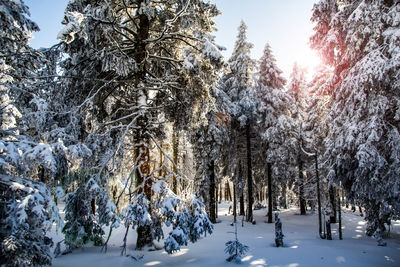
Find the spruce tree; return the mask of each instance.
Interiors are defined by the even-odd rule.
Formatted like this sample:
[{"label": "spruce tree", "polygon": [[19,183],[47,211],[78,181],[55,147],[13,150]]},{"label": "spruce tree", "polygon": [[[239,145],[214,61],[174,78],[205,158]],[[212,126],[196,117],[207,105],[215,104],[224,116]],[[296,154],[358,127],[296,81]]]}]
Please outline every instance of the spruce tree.
[{"label": "spruce tree", "polygon": [[332,93],[332,102],[326,122],[330,127],[326,142],[326,156],[329,160],[331,178],[335,180],[334,168],[337,167],[337,178],[342,184],[349,199],[359,202],[366,210],[367,234],[372,235],[378,229],[381,234],[385,229],[384,223],[388,217],[399,214],[398,158],[399,122],[398,110],[399,100],[399,63],[398,36],[395,30],[399,25],[398,15],[400,7],[397,1],[347,1],[341,2],[324,0],[314,5],[312,20],[316,23],[315,32],[311,39],[311,45],[320,52],[326,62],[334,68],[334,75],[330,81]]}]

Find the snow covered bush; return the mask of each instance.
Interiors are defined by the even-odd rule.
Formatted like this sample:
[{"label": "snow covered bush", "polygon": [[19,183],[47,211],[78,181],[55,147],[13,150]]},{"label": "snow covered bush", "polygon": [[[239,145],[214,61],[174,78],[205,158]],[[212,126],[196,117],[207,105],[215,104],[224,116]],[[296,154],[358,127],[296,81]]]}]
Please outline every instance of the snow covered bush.
[{"label": "snow covered bush", "polygon": [[210,221],[204,209],[204,205],[195,197],[184,199],[174,194],[167,186],[166,182],[160,180],[152,186],[154,194],[151,200],[152,210],[149,209],[150,203],[143,194],[138,194],[127,208],[122,213],[125,220],[126,227],[150,226],[152,230],[152,240],[159,240],[163,238],[164,234],[162,230],[162,223],[168,227],[172,225],[172,229],[165,241],[164,246],[165,251],[170,254],[180,250],[181,246],[187,245],[189,241],[193,243],[197,242],[203,235],[211,234],[213,231],[213,225]]},{"label": "snow covered bush", "polygon": [[24,266],[51,265],[52,259],[50,249],[53,244],[53,240],[45,235],[49,231],[53,222],[61,223],[58,210],[53,201],[49,190],[45,184],[24,178],[0,175],[0,260],[0,264],[8,266]]},{"label": "snow covered bush", "polygon": [[229,262],[233,261],[237,263],[240,263],[243,256],[245,255],[249,248],[248,246],[243,244],[244,243],[240,243],[238,239],[236,239],[232,241],[228,241],[225,245],[226,245],[225,252],[226,253],[230,255],[226,260]]},{"label": "snow covered bush", "polygon": [[[86,245],[93,245],[98,246],[103,244],[103,240],[104,232],[102,227],[111,225],[112,228],[118,228],[120,220],[116,213],[116,207],[109,199],[107,191],[103,187],[99,174],[84,170],[76,172],[69,175],[64,179],[71,182],[76,182],[76,189],[66,195],[65,218],[66,223],[62,230],[65,236],[66,243],[68,244],[70,249]],[[71,180],[71,177],[76,178]]]}]

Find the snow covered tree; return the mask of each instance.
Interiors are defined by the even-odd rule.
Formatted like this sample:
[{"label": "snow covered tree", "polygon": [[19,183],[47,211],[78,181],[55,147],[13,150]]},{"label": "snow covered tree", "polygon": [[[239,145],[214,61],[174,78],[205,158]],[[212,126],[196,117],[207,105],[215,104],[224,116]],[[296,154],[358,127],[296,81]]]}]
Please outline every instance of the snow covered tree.
[{"label": "snow covered tree", "polygon": [[259,167],[263,176],[267,176],[268,196],[268,222],[272,224],[272,197],[272,177],[274,173],[279,175],[281,181],[275,178],[274,183],[280,182],[285,183],[284,177],[288,175],[288,172],[278,172],[285,169],[290,162],[289,148],[291,143],[290,134],[292,123],[288,107],[291,102],[290,97],[285,91],[284,88],[286,81],[282,76],[282,72],[277,66],[269,44],[265,44],[264,53],[260,60],[257,76],[255,91],[257,99],[257,123],[256,130],[259,134],[259,138],[258,143],[259,147],[255,152],[258,159],[256,163]]},{"label": "snow covered tree", "polygon": [[227,143],[229,138],[228,135],[229,117],[222,111],[222,107],[218,105],[225,99],[220,99],[221,95],[227,96],[216,87],[213,87],[211,95],[216,99],[215,104],[210,101],[209,105],[211,105],[210,110],[206,115],[207,120],[207,124],[203,124],[194,129],[194,134],[192,134],[194,153],[196,160],[196,167],[197,171],[196,178],[196,191],[205,201],[210,219],[214,224],[216,221],[216,203],[217,201],[215,197],[216,185],[219,179],[216,174],[218,174],[218,163],[221,159],[223,148]]},{"label": "snow covered tree", "polygon": [[[168,187],[166,182],[161,180],[152,185],[152,189],[155,194],[149,201],[143,193],[138,195],[133,199],[131,204],[124,210],[122,215],[125,219],[125,223],[128,234],[129,227],[152,226],[152,242],[164,238],[162,223],[168,227],[172,226],[172,229],[165,241],[164,246],[165,251],[170,254],[180,250],[181,246],[188,244],[188,241],[194,243],[198,241],[202,235],[212,234],[213,226],[208,217],[204,209],[204,205],[194,196],[189,197],[185,199],[181,198],[172,192]],[[124,239],[123,252],[126,250],[126,239]],[[150,206],[153,209],[150,211]]]},{"label": "snow covered tree", "polygon": [[104,238],[105,233],[102,227],[111,225],[112,228],[118,228],[120,220],[116,213],[116,207],[109,199],[109,197],[104,187],[106,177],[101,177],[96,173],[85,170],[81,170],[69,174],[62,179],[62,187],[66,192],[70,191],[65,197],[66,201],[65,212],[65,225],[62,230],[65,236],[65,242],[68,246],[68,250],[86,245],[93,245],[98,246],[104,243]]},{"label": "snow covered tree", "polygon": [[306,80],[305,76],[306,70],[300,66],[296,63],[295,63],[290,77],[290,81],[288,87],[288,92],[291,97],[292,101],[291,106],[291,113],[293,121],[295,124],[292,131],[292,135],[295,140],[295,146],[292,148],[296,158],[297,169],[298,173],[298,178],[297,182],[300,212],[301,215],[305,215],[306,213],[305,187],[304,166],[305,157],[303,151],[304,136],[303,129],[303,125],[305,113],[304,114],[305,106],[305,94],[307,89],[306,86]]},{"label": "snow covered tree", "polygon": [[[214,83],[216,76],[215,71],[221,64],[222,57],[210,34],[215,23],[211,19],[219,13],[215,5],[201,0],[189,1],[152,1],[148,0],[130,1],[89,1],[77,0],[70,2],[66,9],[65,20],[66,27],[58,35],[64,42],[64,50],[70,57],[64,62],[70,95],[69,97],[85,119],[82,124],[91,148],[96,148],[91,165],[104,171],[116,170],[124,157],[131,156],[134,163],[127,173],[134,173],[137,179],[136,183],[141,189],[136,193],[144,193],[147,199],[151,198],[152,181],[150,163],[150,147],[149,143],[164,137],[162,117],[175,124],[188,125],[197,115],[200,121],[203,115],[198,104],[208,97],[208,87]],[[151,227],[138,226],[137,248],[152,244]],[[129,150],[134,147],[134,154]]]},{"label": "snow covered tree", "polygon": [[283,238],[284,236],[282,232],[282,223],[278,212],[276,212],[275,215],[275,241],[276,247],[283,247]]},{"label": "snow covered tree", "polygon": [[51,265],[52,255],[49,248],[53,245],[52,239],[46,235],[54,222],[61,225],[61,219],[59,216],[58,209],[53,201],[48,187],[43,183],[24,178],[10,176],[1,174],[0,177],[0,216],[0,264],[7,266]]},{"label": "snow covered tree", "polygon": [[235,228],[235,240],[228,241],[225,245],[226,246],[225,251],[229,256],[226,260],[229,262],[233,261],[236,263],[240,263],[243,256],[245,255],[249,248],[248,246],[242,243],[238,240],[237,233],[237,222],[234,222]]},{"label": "snow covered tree", "polygon": [[[366,220],[368,221],[367,234],[371,235],[379,228],[384,231],[385,218],[392,216],[398,217],[400,208],[399,203],[399,148],[398,143],[399,137],[399,76],[400,72],[399,63],[400,52],[398,48],[399,36],[398,32],[400,8],[398,1],[379,1],[369,0],[343,1],[323,0],[314,5],[312,20],[316,23],[315,32],[311,39],[311,45],[321,53],[327,63],[334,68],[334,74],[330,82],[332,93],[332,104],[326,122],[331,125],[326,142],[326,156],[329,160],[330,178],[337,183],[341,181],[349,199],[358,201],[366,210]],[[333,168],[337,168],[337,181]]]},{"label": "snow covered tree", "polygon": [[252,128],[254,123],[255,112],[256,106],[254,100],[254,90],[252,86],[252,73],[255,63],[250,56],[250,49],[254,46],[247,41],[246,31],[248,26],[242,21],[238,29],[238,35],[232,55],[228,62],[229,64],[229,70],[222,77],[218,85],[219,89],[225,92],[229,99],[225,112],[229,113],[231,120],[231,135],[230,139],[232,143],[230,147],[235,146],[235,152],[230,156],[234,159],[229,160],[234,166],[238,166],[239,161],[245,162],[247,178],[247,193],[248,206],[247,221],[253,221],[252,211],[253,207],[253,180],[252,176],[251,141]]}]

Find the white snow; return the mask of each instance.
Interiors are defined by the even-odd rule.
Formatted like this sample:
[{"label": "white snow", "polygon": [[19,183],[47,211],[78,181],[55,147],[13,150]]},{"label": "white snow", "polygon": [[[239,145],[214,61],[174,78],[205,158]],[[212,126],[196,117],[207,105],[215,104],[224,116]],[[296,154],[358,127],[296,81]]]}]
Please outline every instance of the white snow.
[{"label": "white snow", "polygon": [[[390,237],[386,239],[387,247],[378,247],[375,239],[364,235],[366,223],[358,213],[354,213],[350,210],[343,211],[343,240],[338,240],[337,224],[333,224],[333,241],[322,240],[318,237],[317,214],[300,216],[297,209],[280,210],[285,247],[275,248],[274,243],[275,233],[273,224],[266,224],[266,209],[254,211],[257,224],[244,223],[244,227],[241,226],[241,216],[238,225],[238,237],[241,242],[249,246],[248,254],[243,257],[241,266],[283,266],[287,267],[314,266],[350,266],[354,267],[383,266],[400,266],[400,221],[393,221]],[[98,267],[113,266],[206,266],[237,266],[233,263],[229,263],[224,260],[228,257],[224,252],[225,243],[234,238],[232,222],[232,215],[227,215],[229,203],[224,201],[219,207],[219,218],[221,222],[214,225],[214,232],[196,243],[182,248],[179,252],[169,255],[164,250],[154,251],[135,251],[136,231],[130,230],[128,236],[128,254],[140,259],[136,261],[132,257],[120,256],[122,242],[125,231],[123,226],[114,230],[109,245],[107,253],[101,253],[99,247],[87,247],[74,250],[73,253],[61,256],[53,260],[53,266],[94,266]],[[56,243],[63,237],[54,233]]]}]

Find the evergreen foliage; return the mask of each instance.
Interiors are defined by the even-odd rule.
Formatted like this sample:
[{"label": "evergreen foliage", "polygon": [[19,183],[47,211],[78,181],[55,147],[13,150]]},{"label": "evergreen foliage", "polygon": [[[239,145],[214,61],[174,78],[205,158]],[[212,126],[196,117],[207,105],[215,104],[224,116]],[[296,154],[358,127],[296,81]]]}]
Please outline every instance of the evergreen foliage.
[{"label": "evergreen foliage", "polygon": [[[384,229],[385,217],[390,216],[399,217],[399,198],[398,161],[399,119],[398,112],[399,94],[399,51],[398,47],[399,37],[399,4],[395,1],[334,1],[322,0],[314,6],[312,19],[316,24],[315,33],[311,38],[311,46],[320,51],[326,63],[334,68],[334,76],[327,82],[332,93],[332,101],[326,121],[330,128],[325,144],[331,179],[337,183],[341,182],[350,200],[357,201],[366,208],[368,225],[367,235],[371,235],[379,228]],[[338,180],[333,172],[336,165]]]},{"label": "evergreen foliage", "polygon": [[52,255],[50,251],[53,241],[46,234],[50,229],[53,222],[61,224],[61,219],[59,216],[58,209],[53,201],[47,186],[43,183],[23,178],[4,175],[0,175],[0,213],[1,217],[0,222],[0,265],[12,266],[51,265]]}]

